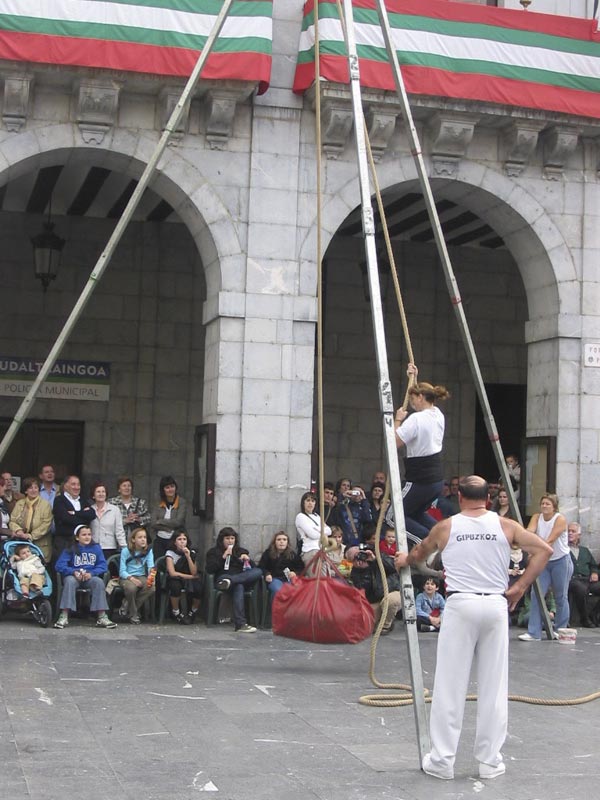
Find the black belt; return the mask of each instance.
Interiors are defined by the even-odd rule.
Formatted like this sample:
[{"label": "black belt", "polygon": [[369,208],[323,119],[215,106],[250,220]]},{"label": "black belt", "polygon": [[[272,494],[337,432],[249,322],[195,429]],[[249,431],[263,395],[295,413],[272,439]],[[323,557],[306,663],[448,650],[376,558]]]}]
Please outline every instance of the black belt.
[{"label": "black belt", "polygon": [[445,594],[447,598],[455,594],[472,594],[478,596],[489,596],[497,595],[501,594],[497,592],[492,593],[480,592],[466,592],[458,590],[449,591]]}]

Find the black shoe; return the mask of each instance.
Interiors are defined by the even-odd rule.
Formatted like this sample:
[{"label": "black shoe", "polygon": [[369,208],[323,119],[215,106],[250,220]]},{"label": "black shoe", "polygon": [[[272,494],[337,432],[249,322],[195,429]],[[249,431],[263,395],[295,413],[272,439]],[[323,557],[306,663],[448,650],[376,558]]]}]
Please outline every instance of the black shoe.
[{"label": "black shoe", "polygon": [[230,588],[231,584],[231,580],[227,578],[221,578],[216,582],[215,587],[220,591],[226,591]]},{"label": "black shoe", "polygon": [[381,631],[380,636],[384,636],[388,635],[393,631],[395,623],[393,620],[389,627],[383,627]]}]

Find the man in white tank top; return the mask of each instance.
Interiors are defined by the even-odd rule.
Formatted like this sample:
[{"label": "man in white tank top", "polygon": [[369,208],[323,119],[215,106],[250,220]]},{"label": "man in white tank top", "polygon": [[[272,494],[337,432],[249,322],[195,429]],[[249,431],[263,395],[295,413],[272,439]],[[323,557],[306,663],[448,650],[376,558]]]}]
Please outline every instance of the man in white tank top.
[{"label": "man in white tank top", "polygon": [[[422,769],[436,778],[450,779],[454,778],[454,764],[461,730],[472,661],[476,652],[478,701],[474,754],[479,763],[479,777],[486,779],[497,777],[505,772],[501,749],[506,738],[508,709],[508,614],[545,566],[553,550],[544,541],[515,522],[487,511],[488,485],[482,477],[471,476],[462,479],[459,490],[460,513],[435,525],[428,537],[408,553],[398,553],[395,558],[397,569],[423,561],[436,550],[443,551],[442,558],[446,575],[447,601],[439,636],[430,723],[431,750],[423,759]],[[525,573],[508,589],[508,566],[513,542],[530,555]]]}]

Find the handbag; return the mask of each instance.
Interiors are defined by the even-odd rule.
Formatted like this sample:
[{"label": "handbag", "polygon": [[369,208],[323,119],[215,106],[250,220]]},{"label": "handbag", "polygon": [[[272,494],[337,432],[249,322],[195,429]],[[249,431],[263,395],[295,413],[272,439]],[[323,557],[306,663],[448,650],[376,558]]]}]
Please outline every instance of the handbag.
[{"label": "handbag", "polygon": [[371,635],[374,624],[374,612],[363,591],[349,585],[323,551],[319,550],[307,565],[301,576],[293,584],[285,584],[274,596],[272,606],[272,627],[275,635],[317,643],[358,643]]}]

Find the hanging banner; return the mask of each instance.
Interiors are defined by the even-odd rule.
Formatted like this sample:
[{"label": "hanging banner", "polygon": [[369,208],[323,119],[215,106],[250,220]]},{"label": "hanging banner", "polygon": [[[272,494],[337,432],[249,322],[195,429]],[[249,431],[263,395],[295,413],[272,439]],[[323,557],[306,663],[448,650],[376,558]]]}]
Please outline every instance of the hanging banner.
[{"label": "hanging banner", "polygon": [[[600,39],[597,20],[504,9],[442,0],[386,0],[385,4],[404,80],[408,93],[483,101],[600,118]],[[352,0],[362,86],[395,91],[395,87],[379,22],[375,0]],[[349,83],[346,50],[336,0],[319,0],[320,69],[322,78],[332,82]],[[308,0],[305,5],[294,89],[299,94],[314,83],[314,0]]]},{"label": "hanging banner", "polygon": [[[222,7],[220,0],[0,0],[0,59],[62,65],[91,67],[162,75],[189,76]],[[233,4],[220,36],[215,43],[202,74],[204,79],[259,81],[264,92],[270,79],[272,44],[272,0],[237,0]]]},{"label": "hanging banner", "polygon": [[[38,395],[39,399],[85,400],[105,402],[109,400],[110,378],[110,363],[106,362],[58,360],[52,369],[47,381],[42,383]],[[43,365],[43,360],[19,356],[0,356],[0,396],[25,397]]]}]

